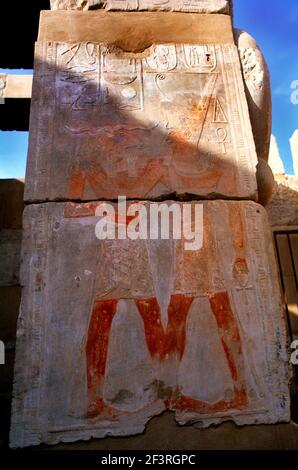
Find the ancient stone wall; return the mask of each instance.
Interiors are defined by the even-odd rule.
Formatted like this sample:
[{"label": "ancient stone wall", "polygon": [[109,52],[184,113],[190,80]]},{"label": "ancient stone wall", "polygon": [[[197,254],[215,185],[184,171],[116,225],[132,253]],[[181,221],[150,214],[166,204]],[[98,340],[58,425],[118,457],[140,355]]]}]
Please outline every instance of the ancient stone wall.
[{"label": "ancient stone wall", "polygon": [[[258,160],[267,165],[264,153],[257,154],[248,97],[250,92],[245,75],[245,57],[241,66],[227,1],[202,2],[167,2],[171,11],[153,11],[160,2],[142,12],[141,2],[107,2],[115,11],[82,11],[100,2],[54,2],[58,10],[42,14],[36,49],[25,200],[21,279],[23,291],[19,322],[11,437],[11,447],[58,443],[107,436],[130,436],[143,432],[149,420],[167,410],[172,411],[178,424],[205,428],[228,420],[240,425],[284,423],[290,421],[286,335],[270,228],[265,210],[257,203],[267,182],[256,177]],[[151,233],[151,213],[159,209],[163,199],[163,212],[171,211],[184,222],[187,213],[197,215],[199,226],[191,219],[185,227],[193,233],[192,248],[184,231],[177,236],[177,226],[163,239]],[[116,230],[118,239],[98,236],[104,223],[109,232]],[[114,201],[121,196],[127,198],[127,210],[121,211]],[[59,7],[75,7],[75,11],[65,11]]]},{"label": "ancient stone wall", "polygon": [[267,208],[270,223],[274,227],[298,227],[298,178],[290,175],[275,175],[275,185],[272,198]]}]

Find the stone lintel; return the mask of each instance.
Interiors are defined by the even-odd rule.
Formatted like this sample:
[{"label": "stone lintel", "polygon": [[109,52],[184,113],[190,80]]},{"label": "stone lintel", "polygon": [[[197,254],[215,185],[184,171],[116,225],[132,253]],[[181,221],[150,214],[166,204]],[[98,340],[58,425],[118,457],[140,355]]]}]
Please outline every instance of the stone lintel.
[{"label": "stone lintel", "polygon": [[20,75],[0,74],[0,98],[31,98],[32,90],[32,85],[33,75]]},{"label": "stone lintel", "polygon": [[75,10],[82,11],[99,9],[109,11],[172,11],[194,13],[219,13],[232,14],[232,0],[165,0],[158,1],[154,0],[50,0],[51,10]]},{"label": "stone lintel", "polygon": [[193,44],[199,42],[203,44],[234,44],[232,21],[230,16],[219,14],[206,14],[202,15],[186,13],[166,12],[120,12],[88,11],[84,12],[60,10],[56,11],[41,11],[38,41],[75,42],[91,42],[112,44],[132,52],[141,51],[157,43],[186,43]]}]

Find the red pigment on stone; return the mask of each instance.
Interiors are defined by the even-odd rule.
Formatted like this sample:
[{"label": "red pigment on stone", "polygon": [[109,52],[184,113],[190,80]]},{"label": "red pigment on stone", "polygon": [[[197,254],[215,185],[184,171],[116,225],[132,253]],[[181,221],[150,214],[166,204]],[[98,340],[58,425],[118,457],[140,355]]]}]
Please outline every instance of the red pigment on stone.
[{"label": "red pigment on stone", "polygon": [[138,309],[144,323],[144,327],[147,345],[150,353],[152,357],[158,357],[162,360],[170,354],[178,353],[180,361],[184,353],[186,337],[186,320],[192,303],[194,298],[179,294],[171,295],[170,303],[168,307],[168,324],[165,331],[161,319],[160,308],[155,297],[143,300],[135,300]]}]

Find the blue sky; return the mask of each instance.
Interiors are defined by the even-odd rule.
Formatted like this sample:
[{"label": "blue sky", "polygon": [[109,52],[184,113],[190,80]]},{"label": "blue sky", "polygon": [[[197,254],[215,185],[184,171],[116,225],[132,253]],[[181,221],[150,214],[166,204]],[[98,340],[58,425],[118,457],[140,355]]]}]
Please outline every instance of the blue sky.
[{"label": "blue sky", "polygon": [[[25,174],[26,162],[28,143],[28,132],[0,132],[0,178],[24,178]],[[16,70],[12,69],[8,71],[0,69],[0,73],[25,74],[32,74],[32,71],[28,70]]]},{"label": "blue sky", "polygon": [[[298,79],[298,0],[242,0],[234,0],[235,20],[235,26],[249,32],[256,39],[265,55],[271,75],[271,83],[273,98],[273,132],[276,136],[287,174],[293,173],[292,161],[289,142],[289,138],[298,127],[298,105],[291,104],[291,83]],[[0,132],[0,178],[24,177],[28,142],[28,134],[24,132]],[[28,73],[25,71],[13,71],[13,73]]]},{"label": "blue sky", "polygon": [[235,26],[247,31],[256,39],[264,54],[270,71],[273,105],[273,132],[277,139],[280,151],[287,173],[292,174],[293,170],[289,139],[298,127],[298,105],[293,105],[291,101],[291,83],[298,79],[298,0],[251,0],[234,0],[235,18]]}]

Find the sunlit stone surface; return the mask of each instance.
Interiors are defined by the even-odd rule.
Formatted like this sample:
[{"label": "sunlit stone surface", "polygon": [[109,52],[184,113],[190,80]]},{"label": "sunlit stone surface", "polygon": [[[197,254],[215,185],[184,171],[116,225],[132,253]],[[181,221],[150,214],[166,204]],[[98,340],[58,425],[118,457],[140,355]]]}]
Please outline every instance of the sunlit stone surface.
[{"label": "sunlit stone surface", "polygon": [[176,11],[204,13],[231,13],[232,7],[232,0],[108,0],[104,1],[98,0],[50,0],[52,10],[63,9],[78,10],[101,9],[118,11],[122,10],[127,11],[157,10],[162,11]]}]

